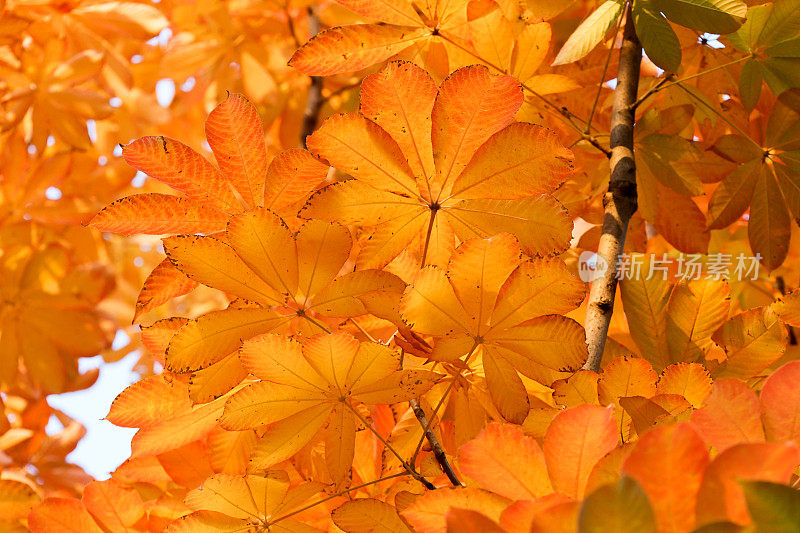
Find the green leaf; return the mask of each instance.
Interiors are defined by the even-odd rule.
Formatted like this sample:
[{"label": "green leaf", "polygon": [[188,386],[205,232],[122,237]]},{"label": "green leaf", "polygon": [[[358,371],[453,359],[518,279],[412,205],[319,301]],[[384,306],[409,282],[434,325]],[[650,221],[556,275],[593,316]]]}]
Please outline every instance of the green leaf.
[{"label": "green leaf", "polygon": [[739,82],[739,92],[742,103],[748,111],[754,109],[759,99],[762,87],[763,77],[759,62],[750,58],[743,66],[740,73]]},{"label": "green leaf", "polygon": [[655,533],[656,529],[655,517],[648,498],[638,483],[633,479],[627,476],[623,476],[618,483],[605,485],[599,488],[586,497],[580,509],[578,528],[578,533],[611,533],[628,531],[642,533]]},{"label": "green leaf", "polygon": [[743,488],[747,506],[753,520],[752,532],[757,533],[795,533],[800,530],[800,492],[788,486],[784,485],[761,481],[739,481]]},{"label": "green leaf", "polygon": [[681,64],[681,48],[677,36],[663,15],[657,11],[652,10],[649,2],[635,2],[633,9],[633,19],[637,35],[648,57],[659,67],[667,71],[675,72]]},{"label": "green leaf", "polygon": [[574,62],[588,54],[605,36],[609,30],[616,22],[622,12],[623,5],[621,1],[613,0],[608,0],[584,20],[569,37],[552,64],[559,65]]},{"label": "green leaf", "polygon": [[747,5],[742,0],[654,0],[655,8],[666,16],[670,21],[695,30],[719,34],[727,34],[736,31],[744,22],[747,11]]}]

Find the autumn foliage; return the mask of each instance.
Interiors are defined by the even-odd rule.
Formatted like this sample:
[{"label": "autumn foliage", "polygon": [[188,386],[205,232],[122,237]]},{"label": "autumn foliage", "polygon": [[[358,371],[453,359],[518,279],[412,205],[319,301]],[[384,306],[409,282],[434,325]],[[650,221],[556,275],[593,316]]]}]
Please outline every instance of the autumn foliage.
[{"label": "autumn foliage", "polygon": [[[451,533],[800,531],[800,248],[800,1],[683,0],[521,1],[470,0],[200,1],[6,0],[0,11],[0,532],[336,532]],[[86,432],[79,423],[48,404],[48,395],[88,389],[105,369],[86,370],[85,359],[99,355],[108,363],[134,356],[139,379],[108,405],[108,422],[136,430],[129,458],[104,480],[94,480],[67,457]],[[637,207],[615,242],[624,252],[611,267],[619,279],[599,301],[588,293],[616,216],[611,204],[622,197]],[[591,317],[594,309],[608,318],[597,362],[592,362]],[[624,164],[636,187],[614,182],[620,146],[636,155]],[[636,80],[629,77],[624,49],[634,49]],[[621,110],[617,94],[633,87],[632,102]]]}]

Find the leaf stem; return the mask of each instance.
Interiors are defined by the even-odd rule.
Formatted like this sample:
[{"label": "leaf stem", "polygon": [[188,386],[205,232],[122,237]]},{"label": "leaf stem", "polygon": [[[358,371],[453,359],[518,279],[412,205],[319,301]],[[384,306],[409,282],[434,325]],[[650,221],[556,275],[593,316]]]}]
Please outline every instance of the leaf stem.
[{"label": "leaf stem", "polygon": [[348,402],[341,402],[352,411],[355,415],[384,445],[400,462],[401,466],[415,479],[419,481],[429,490],[435,490],[436,486],[426,479],[420,474],[406,461],[402,457],[388,442],[383,436],[379,434],[371,424]]},{"label": "leaf stem", "polygon": [[427,420],[426,416],[417,399],[413,399],[408,402],[416,417],[424,429],[424,434],[430,445],[437,461],[443,471],[447,476],[453,486],[458,487],[463,485],[458,478],[453,470],[441,445],[436,437],[433,433]]},{"label": "leaf stem", "polygon": [[409,472],[401,472],[390,475],[343,490],[335,494],[329,496],[286,514],[279,517],[273,521],[268,522],[268,525],[273,525],[290,517],[298,514],[330,500],[341,496],[350,492],[376,484],[380,482],[399,477],[409,475]]},{"label": "leaf stem", "polygon": [[677,79],[674,79],[674,75],[666,75],[660,82],[650,89],[633,103],[632,106],[635,109],[644,102],[647,98],[660,91],[689,80],[694,79],[712,72],[720,70],[741,62],[751,58],[749,56],[745,56],[731,61],[707,70],[702,71],[686,77]]}]

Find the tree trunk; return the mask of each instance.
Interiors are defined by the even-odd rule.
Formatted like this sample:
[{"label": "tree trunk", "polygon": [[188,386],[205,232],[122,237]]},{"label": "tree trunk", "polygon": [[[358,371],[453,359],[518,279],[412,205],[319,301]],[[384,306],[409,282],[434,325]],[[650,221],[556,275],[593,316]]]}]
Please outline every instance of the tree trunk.
[{"label": "tree trunk", "polygon": [[617,259],[623,251],[629,220],[637,208],[636,172],[633,147],[634,119],[635,112],[634,103],[637,98],[642,50],[636,34],[630,2],[626,8],[625,21],[611,121],[610,146],[611,147],[609,188],[604,197],[604,221],[598,248],[598,265],[605,261],[607,268],[591,285],[585,325],[588,348],[588,358],[583,368],[595,372],[599,370],[613,308],[617,284]]}]

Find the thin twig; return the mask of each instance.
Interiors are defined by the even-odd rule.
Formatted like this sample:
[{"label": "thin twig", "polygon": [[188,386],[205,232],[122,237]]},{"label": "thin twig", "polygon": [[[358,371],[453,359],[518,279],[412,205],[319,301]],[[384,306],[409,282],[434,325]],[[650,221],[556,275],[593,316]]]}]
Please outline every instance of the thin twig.
[{"label": "thin twig", "polygon": [[431,429],[426,416],[417,399],[412,399],[409,403],[416,417],[424,429],[424,434],[430,445],[434,455],[438,463],[450,481],[452,485],[458,487],[463,486],[453,470],[441,445]]},{"label": "thin twig", "polygon": [[[303,117],[301,133],[301,142],[304,148],[306,147],[306,138],[313,132],[317,125],[321,109],[324,102],[322,98],[323,81],[323,77],[319,76],[310,76],[310,83],[308,91],[308,95]],[[310,38],[319,33],[320,27],[319,19],[313,7],[308,7],[308,23]]]},{"label": "thin twig", "polygon": [[591,133],[591,124],[593,120],[605,80],[616,40],[622,23],[622,16],[617,21],[616,28],[613,34],[613,40],[609,49],[601,77],[599,81],[598,86],[586,126],[584,133],[589,134]]}]

